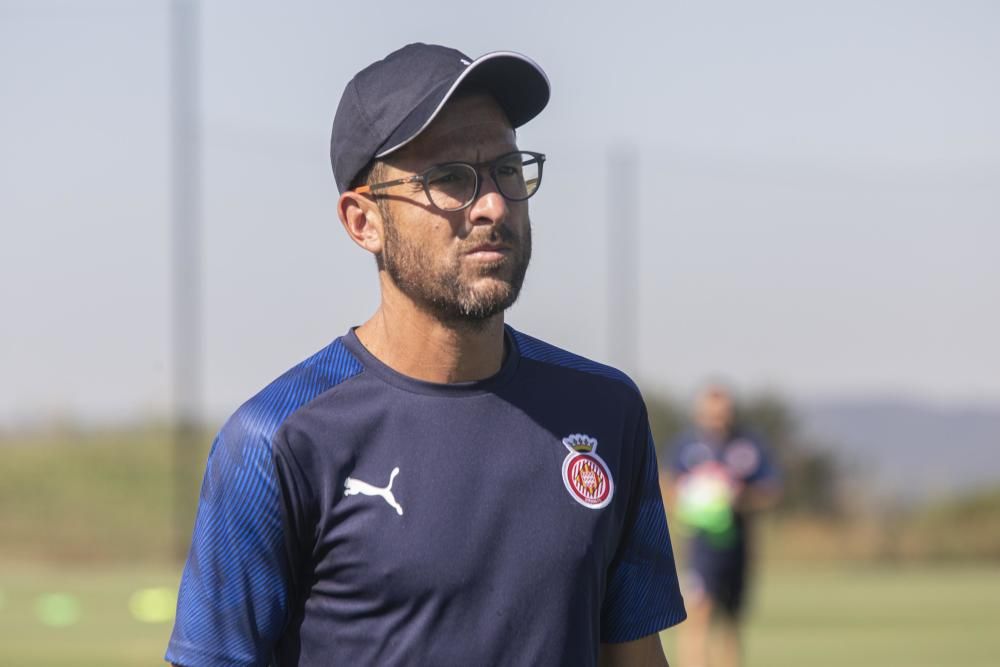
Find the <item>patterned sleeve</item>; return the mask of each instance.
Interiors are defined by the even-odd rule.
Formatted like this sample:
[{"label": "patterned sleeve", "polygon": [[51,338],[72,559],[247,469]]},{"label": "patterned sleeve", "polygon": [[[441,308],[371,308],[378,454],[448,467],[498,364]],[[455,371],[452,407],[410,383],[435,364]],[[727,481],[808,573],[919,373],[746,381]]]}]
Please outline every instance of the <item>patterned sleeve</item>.
[{"label": "patterned sleeve", "polygon": [[630,502],[621,544],[609,572],[605,599],[601,616],[601,642],[616,643],[635,640],[681,622],[687,617],[680,591],[669,533],[658,481],[658,472],[654,442],[643,410],[643,425],[637,432],[642,435],[636,445],[638,449],[638,473],[635,477],[636,490]]},{"label": "patterned sleeve", "polygon": [[270,440],[252,421],[240,420],[237,414],[223,429],[213,444],[203,482],[192,542],[180,586],[176,621],[166,655],[167,662],[188,667],[235,665],[267,665],[285,622],[288,596],[286,558],[279,490]]}]

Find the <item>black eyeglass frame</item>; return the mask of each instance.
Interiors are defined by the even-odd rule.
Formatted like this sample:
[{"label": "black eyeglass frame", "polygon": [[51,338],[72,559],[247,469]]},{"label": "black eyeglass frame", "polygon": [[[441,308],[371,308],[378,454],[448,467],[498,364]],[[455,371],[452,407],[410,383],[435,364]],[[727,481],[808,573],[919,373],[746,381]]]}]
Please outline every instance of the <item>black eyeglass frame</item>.
[{"label": "black eyeglass frame", "polygon": [[[543,173],[543,166],[546,159],[546,154],[529,151],[513,151],[501,155],[491,160],[474,164],[465,162],[457,161],[443,163],[432,166],[420,173],[399,179],[361,186],[352,190],[359,194],[369,194],[376,195],[375,191],[398,185],[417,182],[421,182],[426,196],[431,205],[440,210],[448,212],[463,210],[471,205],[478,198],[482,181],[480,170],[484,167],[488,167],[488,171],[499,193],[508,201],[525,201],[534,195],[540,187]],[[428,180],[428,176],[435,171],[450,166],[461,166],[471,168],[475,175],[475,186],[471,197],[462,205],[453,209],[444,209],[436,204],[431,195]],[[504,192],[496,176],[496,169],[499,163],[513,155],[530,155],[538,165],[537,185],[526,197],[513,197]],[[524,165],[533,163],[528,161],[521,164]]]}]

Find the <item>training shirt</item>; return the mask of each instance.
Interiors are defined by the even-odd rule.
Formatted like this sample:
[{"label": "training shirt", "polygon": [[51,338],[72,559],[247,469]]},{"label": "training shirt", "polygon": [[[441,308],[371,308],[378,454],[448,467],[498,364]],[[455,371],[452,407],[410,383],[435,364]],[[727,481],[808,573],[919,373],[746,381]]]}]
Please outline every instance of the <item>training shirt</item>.
[{"label": "training shirt", "polygon": [[241,407],[220,430],[209,455],[192,542],[180,588],[177,616],[166,659],[181,665],[493,665],[595,665],[598,642],[624,642],[651,634],[685,619],[657,477],[657,465],[645,407],[636,386],[621,373],[507,328],[505,360],[498,374],[476,383],[434,384],[400,375],[371,355],[351,331],[289,371]]},{"label": "training shirt", "polygon": [[[674,476],[680,477],[689,473],[706,463],[719,465],[734,482],[743,485],[768,484],[781,484],[781,476],[766,445],[760,437],[746,431],[736,429],[722,442],[715,442],[709,437],[694,429],[681,435],[672,448],[671,467]],[[695,565],[711,561],[725,562],[734,558],[740,560],[746,557],[749,526],[745,512],[734,511],[732,533],[729,538],[721,543],[700,531],[694,531],[690,559]]]}]

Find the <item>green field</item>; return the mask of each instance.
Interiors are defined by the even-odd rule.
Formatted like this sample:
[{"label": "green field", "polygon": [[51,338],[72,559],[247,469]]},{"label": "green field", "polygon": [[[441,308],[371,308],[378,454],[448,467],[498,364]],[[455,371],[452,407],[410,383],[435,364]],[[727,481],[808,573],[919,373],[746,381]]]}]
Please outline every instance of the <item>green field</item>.
[{"label": "green field", "polygon": [[985,667],[1000,664],[1000,566],[898,567],[790,570],[770,569],[759,583],[756,612],[748,634],[748,664],[760,667],[799,666],[958,667]]},{"label": "green field", "polygon": [[[138,589],[153,586],[177,586],[179,575],[175,570],[122,567],[92,567],[73,569],[67,566],[45,567],[5,562],[0,567],[0,593],[3,597],[0,609],[0,665],[12,667],[103,666],[113,667],[163,664],[161,658],[170,630],[169,624],[146,624],[133,619],[128,608],[129,597]],[[36,617],[35,606],[38,596],[45,593],[68,593],[80,601],[80,617],[77,623],[63,627],[47,627]]]},{"label": "green field", "polygon": [[[0,667],[107,667],[160,664],[171,625],[142,623],[130,616],[128,600],[137,589],[160,586],[176,589],[180,571],[170,558],[179,542],[187,543],[198,483],[193,474],[182,496],[193,504],[184,511],[189,523],[175,523],[169,432],[161,427],[103,432],[60,433],[0,440]],[[864,524],[857,531],[849,525],[811,520],[763,526],[761,545],[766,566],[758,583],[747,639],[749,667],[986,667],[1000,664],[1000,491],[972,501],[924,513],[904,524]],[[79,621],[63,627],[44,626],[35,613],[39,595],[69,593],[79,602]],[[205,434],[196,457],[200,471],[211,435]],[[675,638],[669,630],[664,637],[670,656]]]},{"label": "green field", "polygon": [[[748,636],[749,667],[870,667],[992,667],[998,664],[1000,645],[1000,566],[958,566],[867,568],[838,566],[781,568],[772,566],[760,579]],[[176,586],[178,574],[174,569],[41,567],[7,562],[0,571],[0,665],[16,667],[98,667],[158,665],[169,633],[169,624],[143,624],[131,618],[126,602],[135,589],[151,586]],[[81,603],[81,618],[74,626],[46,628],[35,616],[34,604],[39,593],[61,592],[76,595]],[[674,638],[669,630],[664,639],[671,655]]]}]

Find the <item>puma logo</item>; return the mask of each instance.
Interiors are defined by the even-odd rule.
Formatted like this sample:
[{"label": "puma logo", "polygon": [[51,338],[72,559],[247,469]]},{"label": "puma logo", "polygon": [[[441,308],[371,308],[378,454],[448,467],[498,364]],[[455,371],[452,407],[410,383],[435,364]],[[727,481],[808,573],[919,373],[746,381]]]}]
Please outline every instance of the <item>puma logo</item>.
[{"label": "puma logo", "polygon": [[345,497],[353,495],[361,494],[369,496],[378,496],[382,498],[392,507],[396,510],[397,514],[401,516],[403,513],[403,509],[396,501],[392,493],[391,489],[394,479],[399,472],[399,468],[395,466],[390,475],[389,484],[385,487],[376,487],[366,482],[348,477],[345,481]]}]

